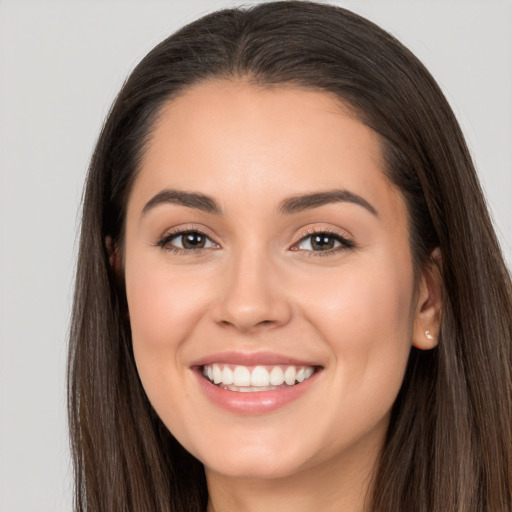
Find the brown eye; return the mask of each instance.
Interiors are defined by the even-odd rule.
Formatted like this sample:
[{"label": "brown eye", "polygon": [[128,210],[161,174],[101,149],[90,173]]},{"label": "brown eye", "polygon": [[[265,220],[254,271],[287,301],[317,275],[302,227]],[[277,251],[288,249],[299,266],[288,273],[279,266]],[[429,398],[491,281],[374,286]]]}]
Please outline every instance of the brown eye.
[{"label": "brown eye", "polygon": [[172,233],[166,236],[157,244],[161,247],[166,249],[187,250],[191,250],[189,251],[213,248],[218,248],[219,246],[215,243],[206,235],[198,231],[184,231]]},{"label": "brown eye", "polygon": [[182,247],[186,249],[193,249],[204,248],[206,241],[206,237],[200,233],[196,232],[186,233],[181,235],[177,238],[181,238]]},{"label": "brown eye", "polygon": [[334,249],[336,241],[334,237],[326,234],[318,234],[311,236],[311,246],[313,250],[321,251],[330,249]]},{"label": "brown eye", "polygon": [[298,250],[318,252],[327,252],[353,248],[354,244],[340,235],[337,235],[326,232],[317,232],[309,235],[301,239],[296,246]]}]

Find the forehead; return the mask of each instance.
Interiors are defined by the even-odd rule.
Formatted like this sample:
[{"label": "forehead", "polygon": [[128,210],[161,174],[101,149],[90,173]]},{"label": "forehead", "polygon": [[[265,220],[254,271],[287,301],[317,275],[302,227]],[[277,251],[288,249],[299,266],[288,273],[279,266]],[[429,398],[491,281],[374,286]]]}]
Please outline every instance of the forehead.
[{"label": "forehead", "polygon": [[158,191],[167,188],[201,192],[217,198],[221,204],[239,203],[246,206],[277,202],[284,196],[298,195],[314,190],[345,189],[363,196],[379,210],[401,201],[400,195],[388,181],[382,171],[382,154],[379,137],[369,128],[359,121],[346,105],[329,93],[282,86],[270,88],[257,87],[244,82],[223,81],[203,84],[191,88],[162,107],[150,137],[132,193],[140,201],[147,200]]}]

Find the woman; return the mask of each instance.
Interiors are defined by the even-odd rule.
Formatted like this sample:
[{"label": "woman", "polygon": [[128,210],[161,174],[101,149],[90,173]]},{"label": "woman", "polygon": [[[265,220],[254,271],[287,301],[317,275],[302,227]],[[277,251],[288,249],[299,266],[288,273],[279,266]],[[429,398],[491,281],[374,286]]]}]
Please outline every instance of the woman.
[{"label": "woman", "polygon": [[129,76],[108,117],[92,160],[86,186],[69,359],[69,410],[76,476],[77,510],[231,511],[236,510],[457,511],[505,511],[511,508],[511,287],[466,145],[450,107],[430,75],[412,54],[377,26],[341,8],[306,2],[276,2],[244,10],[222,10],[190,24],[154,48]]}]

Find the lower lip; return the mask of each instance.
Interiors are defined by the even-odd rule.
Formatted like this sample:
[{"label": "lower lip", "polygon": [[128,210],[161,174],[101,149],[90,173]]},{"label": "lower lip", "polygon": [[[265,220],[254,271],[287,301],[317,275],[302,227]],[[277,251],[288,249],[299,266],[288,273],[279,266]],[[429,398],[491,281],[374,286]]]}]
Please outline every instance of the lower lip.
[{"label": "lower lip", "polygon": [[240,392],[228,390],[215,385],[205,378],[203,376],[200,370],[194,372],[201,388],[208,399],[216,405],[224,409],[233,413],[245,415],[259,415],[268,413],[274,411],[283,407],[307,393],[315,383],[320,372],[316,371],[311,377],[301,383],[291,386],[270,391]]}]

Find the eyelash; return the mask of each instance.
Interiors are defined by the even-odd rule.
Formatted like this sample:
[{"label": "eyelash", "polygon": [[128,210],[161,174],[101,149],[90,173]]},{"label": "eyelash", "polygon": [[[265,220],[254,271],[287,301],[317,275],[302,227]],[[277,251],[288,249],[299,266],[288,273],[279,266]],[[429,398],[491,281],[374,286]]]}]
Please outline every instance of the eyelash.
[{"label": "eyelash", "polygon": [[189,234],[197,234],[202,236],[209,241],[217,245],[219,245],[212,241],[210,236],[209,236],[203,231],[199,229],[195,228],[185,228],[181,229],[177,229],[173,231],[166,233],[155,245],[163,249],[163,250],[171,252],[177,255],[192,255],[197,254],[205,248],[189,248],[189,249],[177,247],[172,245],[171,242],[173,239]]},{"label": "eyelash", "polygon": [[307,231],[298,241],[294,243],[292,247],[297,246],[309,238],[315,235],[327,235],[327,237],[334,239],[341,244],[337,247],[323,251],[319,251],[299,249],[293,249],[297,251],[301,251],[309,257],[320,257],[331,256],[340,252],[351,250],[356,248],[356,244],[336,231],[323,228],[325,229],[312,229]]},{"label": "eyelash", "polygon": [[[356,245],[354,242],[332,230],[326,229],[313,229],[308,231],[296,242],[292,246],[291,250],[296,251],[301,251],[309,257],[318,257],[329,256],[340,252],[354,249]],[[171,241],[175,238],[189,234],[197,234],[203,236],[212,243],[218,246],[208,235],[201,230],[196,228],[186,228],[184,229],[178,229],[165,234],[155,245],[162,249],[178,255],[191,255],[196,254],[207,248],[191,248],[187,249],[178,247],[172,245]],[[341,245],[324,251],[319,251],[300,249],[292,249],[314,235],[325,235],[330,238],[334,238]]]}]

